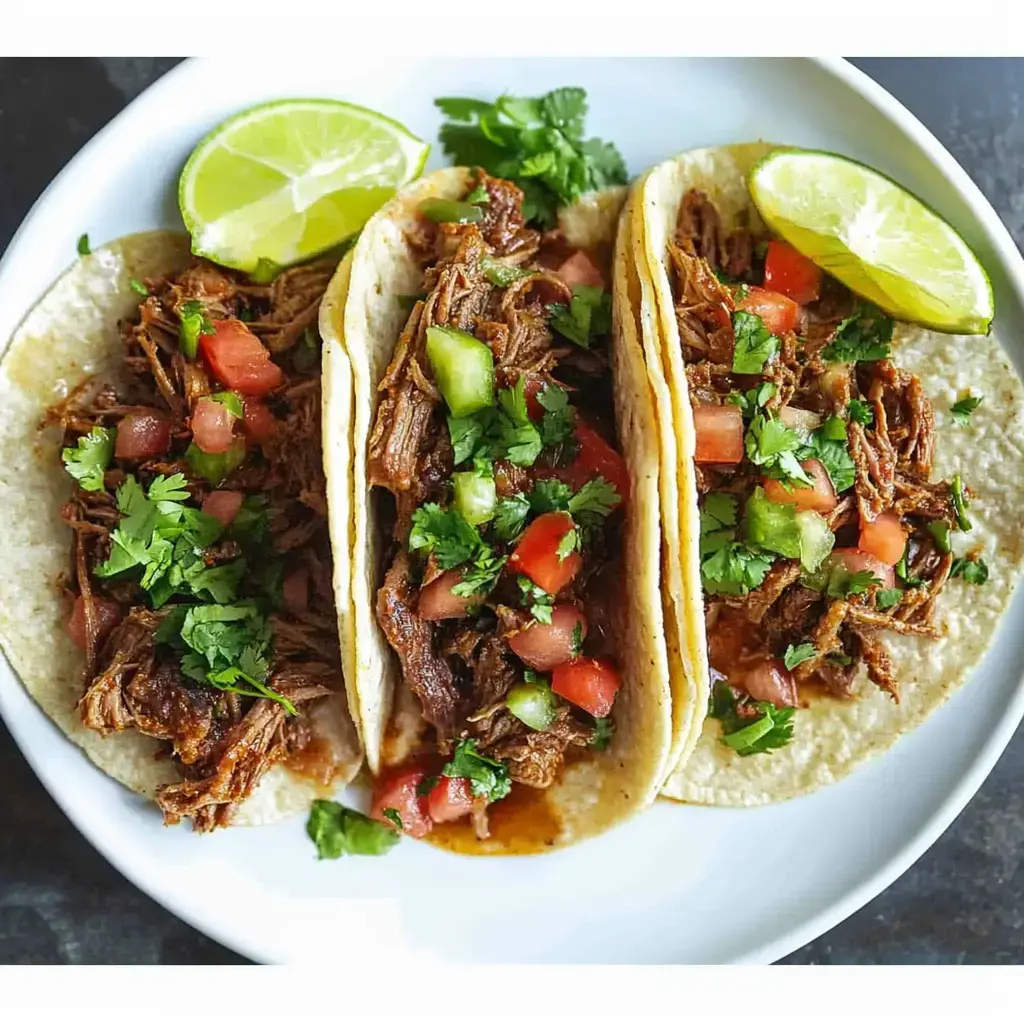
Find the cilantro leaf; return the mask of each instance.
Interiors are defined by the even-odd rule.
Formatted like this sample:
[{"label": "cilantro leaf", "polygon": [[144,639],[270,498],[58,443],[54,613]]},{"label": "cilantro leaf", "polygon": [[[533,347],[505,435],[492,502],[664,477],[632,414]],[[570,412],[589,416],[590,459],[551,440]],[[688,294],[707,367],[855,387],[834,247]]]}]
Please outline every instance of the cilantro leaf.
[{"label": "cilantro leaf", "polygon": [[516,494],[508,498],[501,499],[497,502],[492,526],[498,539],[507,542],[515,541],[525,527],[526,519],[531,507],[529,499],[524,494]]},{"label": "cilantro leaf", "polygon": [[791,670],[801,663],[815,657],[817,653],[815,646],[810,643],[804,643],[794,647],[792,644],[788,645],[783,658],[784,664],[787,669]]},{"label": "cilantro leaf", "polygon": [[884,588],[877,591],[875,595],[875,601],[876,607],[880,610],[886,610],[894,606],[899,603],[902,597],[902,591],[897,588]]},{"label": "cilantro leaf", "polygon": [[778,353],[780,340],[766,328],[761,317],[742,310],[738,310],[731,314],[735,339],[733,363],[733,372],[745,374],[760,374],[766,362]]},{"label": "cilantro leaf", "polygon": [[448,417],[447,420],[453,451],[454,466],[458,466],[472,458],[484,434],[484,422],[481,417],[472,415],[461,417]]},{"label": "cilantro leaf", "polygon": [[539,514],[554,511],[569,511],[569,501],[573,494],[571,488],[563,482],[554,478],[543,478],[536,481],[532,490],[527,496],[532,510]]},{"label": "cilantro leaf", "polygon": [[576,658],[582,654],[584,638],[583,630],[581,621],[578,619],[573,628],[571,639],[571,649],[572,657]]},{"label": "cilantro leaf", "polygon": [[853,399],[849,402],[847,410],[850,421],[855,422],[868,427],[872,426],[874,421],[874,410],[870,404],[858,399]]},{"label": "cilantro leaf", "polygon": [[950,577],[960,577],[967,583],[977,585],[984,584],[989,578],[989,569],[982,557],[976,557],[959,557],[954,560],[950,572]]},{"label": "cilantro leaf", "polygon": [[317,799],[312,802],[306,828],[307,834],[316,846],[318,859],[337,859],[344,855],[380,855],[389,851],[399,840],[399,835],[395,830],[360,813],[330,800]]},{"label": "cilantro leaf", "polygon": [[815,458],[824,466],[837,493],[842,493],[854,485],[856,473],[856,466],[849,452],[846,440],[831,439],[827,434],[829,424],[835,421],[841,425],[842,421],[834,416],[820,428],[811,434],[807,445],[799,451],[798,456],[800,460]]},{"label": "cilantro leaf", "polygon": [[944,520],[935,520],[927,523],[927,528],[934,540],[937,550],[941,553],[945,554],[950,553],[951,549],[950,536],[951,528],[949,523]]},{"label": "cilantro leaf", "polygon": [[827,591],[827,596],[835,598],[843,598],[867,592],[871,586],[880,586],[882,581],[869,570],[861,570],[853,573],[841,566],[836,566],[830,576]]},{"label": "cilantro leaf", "polygon": [[451,778],[465,778],[471,781],[471,789],[474,796],[483,797],[490,803],[506,797],[511,790],[511,782],[507,768],[501,761],[490,758],[478,752],[476,739],[465,739],[458,742],[451,760],[443,767],[441,775]]},{"label": "cilantro leaf", "polygon": [[772,382],[766,381],[755,387],[743,393],[736,391],[731,392],[727,397],[727,403],[739,406],[744,418],[748,420],[774,396],[777,390],[776,385]]},{"label": "cilantro leaf", "polygon": [[569,403],[568,395],[563,388],[551,384],[537,393],[537,401],[545,411],[541,423],[541,434],[543,443],[546,448],[552,448],[570,441],[574,435],[576,420],[575,411]]},{"label": "cilantro leaf", "polygon": [[830,343],[822,351],[823,358],[830,361],[849,362],[868,362],[889,358],[894,321],[871,303],[862,301],[851,316],[840,322]]},{"label": "cilantro leaf", "polygon": [[234,391],[223,391],[209,395],[210,399],[224,406],[235,419],[242,419],[244,414],[242,402],[240,395]]},{"label": "cilantro leaf", "polygon": [[551,304],[547,308],[551,315],[550,327],[582,348],[589,349],[593,336],[602,336],[608,334],[611,328],[611,295],[601,287],[578,285],[572,288],[572,297],[569,304]]},{"label": "cilantro leaf", "polygon": [[753,416],[745,437],[745,447],[748,458],[756,465],[764,467],[768,475],[778,479],[797,481],[811,486],[812,480],[799,464],[798,452],[804,447],[800,434],[773,417],[759,413]]},{"label": "cilantro leaf", "polygon": [[426,503],[415,510],[412,516],[412,527],[408,541],[409,550],[433,554],[438,566],[445,570],[452,569],[470,560],[481,547],[482,542],[478,532],[455,508],[443,509],[438,503]]},{"label": "cilantro leaf", "polygon": [[472,563],[463,570],[460,581],[452,586],[452,592],[455,596],[470,597],[480,594],[485,595],[493,589],[507,561],[507,556],[497,556],[487,545],[482,545]]},{"label": "cilantro leaf", "polygon": [[404,827],[400,816],[397,810],[389,807],[384,809],[382,812],[383,816],[394,825],[396,831],[401,832]]},{"label": "cilantro leaf", "polygon": [[517,578],[517,584],[521,593],[520,602],[523,607],[527,607],[534,619],[546,625],[551,625],[554,596],[537,585],[528,577],[520,574]]},{"label": "cilantro leaf", "polygon": [[585,192],[627,182],[626,168],[615,146],[598,139],[583,139],[584,124],[587,108],[585,91],[578,88],[560,88],[538,97],[501,96],[495,103],[460,97],[442,97],[434,103],[449,120],[438,131],[442,148],[455,164],[484,167],[489,173],[515,180],[525,193],[524,214],[544,226],[554,226],[558,206],[572,203]]},{"label": "cilantro leaf", "polygon": [[62,451],[62,460],[66,470],[78,483],[83,490],[94,492],[104,489],[104,474],[113,456],[116,430],[95,425],[88,434],[79,438],[75,447],[65,447]]},{"label": "cilantro leaf", "polygon": [[[719,682],[713,687],[709,704],[709,716],[716,718],[721,722],[722,730],[720,741],[741,756],[749,756],[760,753],[768,753],[789,743],[792,738],[794,725],[792,719],[796,708],[780,708],[768,702],[753,702],[746,698],[739,698],[727,683]],[[754,717],[740,715],[736,709],[741,705],[758,713]]]},{"label": "cilantro leaf", "polygon": [[701,510],[700,535],[701,575],[705,590],[711,593],[745,594],[760,585],[774,561],[774,556],[736,540],[737,513],[738,499],[733,495],[722,492],[713,492],[705,497]]},{"label": "cilantro leaf", "polygon": [[82,256],[87,256],[91,254],[91,249],[89,237],[87,233],[83,233],[77,240],[76,249],[78,254]]},{"label": "cilantro leaf", "polygon": [[505,458],[516,465],[531,466],[540,454],[543,446],[541,435],[529,416],[525,395],[525,377],[521,376],[512,388],[503,389],[498,392],[498,401],[500,409],[504,414],[504,423],[499,417],[498,424],[498,439]]},{"label": "cilantro leaf", "polygon": [[593,731],[588,741],[588,745],[594,749],[601,751],[606,750],[614,733],[614,721],[609,717],[595,718]]},{"label": "cilantro leaf", "polygon": [[465,198],[465,203],[480,205],[488,205],[490,202],[490,196],[483,184],[479,183],[475,187]]},{"label": "cilantro leaf", "polygon": [[567,509],[580,524],[587,528],[591,528],[608,516],[615,507],[622,501],[616,487],[599,475],[586,483],[568,499]]},{"label": "cilantro leaf", "polygon": [[983,396],[974,396],[967,394],[952,405],[950,410],[954,423],[961,427],[965,427],[969,425],[970,417],[973,412],[983,401]]}]

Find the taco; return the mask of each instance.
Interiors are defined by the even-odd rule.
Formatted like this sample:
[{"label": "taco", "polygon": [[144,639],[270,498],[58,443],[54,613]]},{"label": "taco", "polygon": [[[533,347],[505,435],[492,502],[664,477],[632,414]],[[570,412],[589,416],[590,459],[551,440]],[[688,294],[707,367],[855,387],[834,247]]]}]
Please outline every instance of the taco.
[{"label": "taco", "polygon": [[669,402],[659,402],[659,417],[672,423],[678,445],[663,454],[678,478],[679,533],[666,529],[666,542],[681,569],[688,655],[700,675],[709,716],[691,754],[687,743],[664,794],[695,803],[756,804],[791,797],[834,781],[924,720],[968,675],[990,643],[1024,561],[1019,483],[1024,473],[1024,390],[1006,354],[992,337],[952,337],[898,322],[855,295],[765,228],[747,191],[747,172],[774,147],[761,143],[692,151],[653,168],[639,184],[632,228],[635,258],[644,298],[641,317],[651,376],[666,379]]},{"label": "taco", "polygon": [[11,665],[42,709],[105,773],[156,802],[168,824],[188,817],[199,832],[234,823],[266,823],[307,808],[314,798],[353,778],[363,759],[344,691],[334,598],[321,441],[321,361],[315,316],[336,261],[322,261],[285,271],[268,285],[189,256],[187,237],[151,231],[119,240],[78,260],[26,317],[0,363],[0,505],[6,548],[0,575],[0,640]]},{"label": "taco", "polygon": [[[330,494],[351,487],[351,521],[332,521],[343,500],[331,500],[332,529],[351,543],[357,716],[375,781],[372,815],[407,833],[466,853],[532,853],[576,841],[613,825],[652,802],[668,768],[671,728],[670,675],[661,606],[657,435],[635,324],[608,295],[623,190],[595,194],[563,213],[558,230],[542,234],[524,225],[522,193],[514,184],[464,167],[429,174],[403,191],[371,219],[339,273],[347,300],[321,316],[325,345],[344,351],[354,385],[351,473],[328,474]],[[620,238],[617,258],[628,263],[629,238]]]}]

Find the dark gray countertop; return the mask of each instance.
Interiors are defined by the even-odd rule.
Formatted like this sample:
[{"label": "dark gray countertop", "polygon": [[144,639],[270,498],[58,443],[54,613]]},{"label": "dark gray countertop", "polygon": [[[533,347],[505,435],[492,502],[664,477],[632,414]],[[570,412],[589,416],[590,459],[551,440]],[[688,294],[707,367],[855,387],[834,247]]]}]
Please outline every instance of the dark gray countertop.
[{"label": "dark gray countertop", "polygon": [[[0,729],[0,963],[118,963],[149,964],[242,963],[246,961],[181,923],[119,876],[72,827],[33,775],[5,729]],[[940,841],[902,878],[853,917],[785,960],[789,963],[1019,963],[1024,957],[1024,792],[1018,782],[1024,774],[1024,732],[1020,731],[977,796]],[[33,202],[66,161],[130,100],[176,62],[166,59],[0,60],[0,251]],[[1024,84],[1024,60],[875,59],[855,61],[901,100],[938,136],[985,192],[1019,244],[1024,243],[1024,123],[1017,120]]]}]

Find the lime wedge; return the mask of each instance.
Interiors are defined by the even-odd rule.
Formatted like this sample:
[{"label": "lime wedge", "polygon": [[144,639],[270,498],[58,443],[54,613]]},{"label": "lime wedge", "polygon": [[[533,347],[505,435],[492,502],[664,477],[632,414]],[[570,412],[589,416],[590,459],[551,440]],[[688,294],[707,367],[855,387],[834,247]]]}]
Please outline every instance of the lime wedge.
[{"label": "lime wedge", "polygon": [[894,317],[950,333],[981,334],[989,330],[994,311],[991,284],[978,259],[955,230],[919,200],[890,179],[861,164],[838,155],[817,151],[775,150],[753,167],[749,176],[749,193],[768,227],[825,270]]},{"label": "lime wedge", "polygon": [[374,111],[339,101],[294,99],[271,102],[243,112],[220,124],[194,149],[179,179],[179,204],[185,224],[191,235],[193,251],[223,265],[252,272],[260,260],[286,266],[325,251],[352,235],[400,186],[421,174],[430,146],[410,133],[404,126]]}]

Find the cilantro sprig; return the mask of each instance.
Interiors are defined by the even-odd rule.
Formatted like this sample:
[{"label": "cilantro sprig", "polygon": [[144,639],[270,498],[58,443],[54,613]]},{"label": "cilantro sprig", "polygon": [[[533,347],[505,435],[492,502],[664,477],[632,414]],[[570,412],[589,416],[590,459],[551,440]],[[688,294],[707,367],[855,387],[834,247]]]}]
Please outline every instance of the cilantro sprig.
[{"label": "cilantro sprig", "polygon": [[840,322],[830,343],[822,351],[823,358],[829,361],[848,362],[867,362],[885,359],[889,357],[894,325],[894,321],[877,307],[868,302],[861,302],[854,313]]},{"label": "cilantro sprig", "polygon": [[742,310],[738,310],[731,314],[735,340],[733,362],[733,371],[742,374],[761,374],[764,365],[778,353],[780,344],[779,339],[768,330],[760,316]]},{"label": "cilantro sprig", "polygon": [[983,396],[975,396],[968,394],[956,401],[951,407],[951,415],[955,424],[961,427],[965,427],[969,425],[971,414],[983,402]]},{"label": "cilantro sprig", "polygon": [[83,490],[94,492],[104,489],[104,474],[113,456],[117,429],[94,426],[88,434],[79,438],[75,447],[65,447],[62,451],[62,460],[66,470],[78,483]]},{"label": "cilantro sprig", "polygon": [[502,799],[508,795],[511,790],[511,780],[506,766],[501,761],[487,757],[477,750],[477,740],[465,739],[459,741],[454,751],[452,759],[442,768],[442,775],[449,778],[464,778],[470,780],[472,794],[477,797],[484,797],[489,803]]},{"label": "cilantro sprig", "polygon": [[738,501],[734,495],[714,491],[705,497],[701,510],[700,531],[701,576],[704,587],[709,593],[745,594],[759,586],[774,562],[774,555],[737,539],[738,529]]},{"label": "cilantro sprig", "polygon": [[572,297],[569,304],[559,303],[549,305],[547,309],[551,315],[550,324],[551,328],[583,349],[589,349],[593,338],[607,335],[611,329],[612,302],[610,294],[602,288],[597,286],[577,285],[572,288]]},{"label": "cilantro sprig", "polygon": [[[312,802],[306,828],[307,834],[316,847],[318,859],[337,859],[344,855],[382,855],[394,847],[400,838],[397,831],[354,810],[345,807],[332,800],[317,799]],[[393,822],[391,815],[384,813]],[[399,818],[398,829],[402,829]],[[398,818],[397,812],[391,811]]]},{"label": "cilantro sprig", "polygon": [[520,591],[520,602],[522,606],[527,608],[534,619],[542,624],[551,625],[554,600],[554,596],[537,585],[528,577],[524,575],[518,575],[516,581]]},{"label": "cilantro sprig", "polygon": [[538,97],[503,96],[493,102],[461,97],[443,97],[434,101],[447,120],[438,132],[443,150],[458,165],[483,167],[490,173],[516,181],[525,193],[524,216],[546,227],[555,225],[558,206],[571,204],[586,192],[627,182],[625,163],[615,146],[596,138],[584,138],[587,103],[585,90],[578,88],[560,88]]},{"label": "cilantro sprig", "polygon": [[[721,742],[743,757],[761,753],[769,753],[788,744],[792,738],[794,726],[793,720],[794,708],[779,708],[769,702],[755,702],[745,697],[738,696],[726,682],[719,682],[713,687],[709,704],[709,716],[720,720],[722,731]],[[746,709],[754,711],[756,715],[741,716],[737,709],[742,705]]]}]

